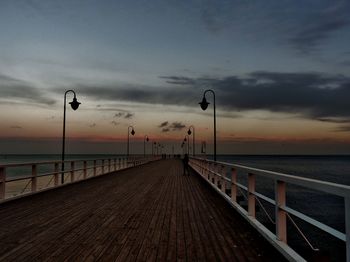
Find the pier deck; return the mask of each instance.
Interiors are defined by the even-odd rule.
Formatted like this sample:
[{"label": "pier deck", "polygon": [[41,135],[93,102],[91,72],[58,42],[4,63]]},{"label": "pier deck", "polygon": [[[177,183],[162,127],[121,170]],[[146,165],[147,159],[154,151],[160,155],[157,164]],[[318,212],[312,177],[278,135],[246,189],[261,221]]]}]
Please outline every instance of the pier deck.
[{"label": "pier deck", "polygon": [[5,203],[0,206],[0,261],[41,261],[45,260],[74,261],[156,261],[177,261],[281,261],[285,259],[256,232],[208,185],[198,175],[182,176],[182,164],[178,159],[159,161],[117,172]]}]

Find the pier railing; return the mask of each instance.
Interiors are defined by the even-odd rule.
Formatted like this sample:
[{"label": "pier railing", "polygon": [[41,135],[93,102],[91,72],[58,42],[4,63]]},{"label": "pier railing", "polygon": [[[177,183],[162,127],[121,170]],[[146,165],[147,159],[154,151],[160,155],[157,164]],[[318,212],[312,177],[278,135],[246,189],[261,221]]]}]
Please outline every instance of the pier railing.
[{"label": "pier railing", "polygon": [[[141,165],[161,158],[158,156],[149,156],[145,157],[141,157],[126,157],[103,159],[79,160],[53,161],[26,163],[19,163],[0,165],[0,203],[6,200],[28,194],[34,193],[39,191],[51,189],[62,185],[62,175],[64,178],[64,184],[76,182],[105,174],[115,171],[125,169],[131,167]],[[63,162],[65,167],[63,172],[62,169],[61,171]]]},{"label": "pier railing", "polygon": [[[340,240],[345,242],[346,246],[346,261],[350,262],[350,186],[343,185],[312,179],[275,172],[239,165],[197,158],[190,158],[190,166],[198,173],[215,189],[252,225],[270,242],[291,261],[304,261],[304,259],[291,248],[287,243],[287,220],[290,220],[305,240],[307,243],[308,240],[295,223],[293,217],[298,218],[327,233]],[[287,184],[295,185],[314,190],[341,197],[344,199],[345,217],[345,233],[339,231],[313,218],[286,205],[286,188]],[[274,221],[273,216],[269,218],[275,223],[275,228],[274,232],[270,230],[257,220],[256,213],[256,205],[261,204],[261,200],[274,205]],[[262,177],[274,180],[274,192],[275,198],[273,199],[256,191],[256,181]],[[246,192],[247,204],[247,209],[241,206],[237,200],[238,192]],[[246,175],[247,181],[247,187],[237,181],[237,171]],[[228,188],[231,192],[230,196],[226,193]]]}]

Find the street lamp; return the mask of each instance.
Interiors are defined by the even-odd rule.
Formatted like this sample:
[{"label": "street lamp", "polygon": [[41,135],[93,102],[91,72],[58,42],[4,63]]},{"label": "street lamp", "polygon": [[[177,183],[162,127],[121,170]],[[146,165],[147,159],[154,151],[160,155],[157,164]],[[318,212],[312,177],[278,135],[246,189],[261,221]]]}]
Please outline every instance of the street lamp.
[{"label": "street lamp", "polygon": [[156,142],[153,142],[152,147],[152,155],[155,155],[156,151],[155,150]]},{"label": "street lamp", "polygon": [[150,141],[149,140],[149,138],[146,134],[144,137],[144,158],[146,155],[146,145],[145,147],[146,142]]},{"label": "street lamp", "polygon": [[192,134],[191,129],[192,127],[193,133],[193,150],[192,152],[194,157],[195,155],[195,129],[193,125],[192,124],[189,128],[187,133],[189,134],[187,135],[191,135]]},{"label": "street lamp", "polygon": [[[130,134],[134,136],[135,134],[134,127],[132,126],[128,126],[128,130],[127,145],[127,157],[129,157],[129,145],[130,137],[129,139]],[[130,128],[132,129],[130,133]]]},{"label": "street lamp", "polygon": [[207,102],[207,101],[205,96],[207,92],[211,92],[213,94],[214,108],[214,161],[216,161],[216,111],[215,96],[215,92],[213,90],[209,89],[207,91],[206,89],[203,95],[203,98],[201,102],[199,102],[200,106],[204,112],[208,107],[208,105],[211,103]]},{"label": "street lamp", "polygon": [[184,144],[187,140],[187,153],[189,156],[189,138],[187,134],[184,139]]},{"label": "street lamp", "polygon": [[61,179],[61,184],[64,184],[64,169],[65,151],[65,131],[66,113],[66,99],[67,93],[71,92],[75,95],[71,103],[70,101],[69,103],[74,111],[78,109],[78,108],[81,103],[77,101],[76,94],[73,90],[69,90],[64,93],[64,108],[63,123],[63,127],[62,146],[62,157],[61,172],[62,170]]},{"label": "street lamp", "polygon": [[159,149],[161,146],[159,142],[157,145],[157,155],[159,155]]}]

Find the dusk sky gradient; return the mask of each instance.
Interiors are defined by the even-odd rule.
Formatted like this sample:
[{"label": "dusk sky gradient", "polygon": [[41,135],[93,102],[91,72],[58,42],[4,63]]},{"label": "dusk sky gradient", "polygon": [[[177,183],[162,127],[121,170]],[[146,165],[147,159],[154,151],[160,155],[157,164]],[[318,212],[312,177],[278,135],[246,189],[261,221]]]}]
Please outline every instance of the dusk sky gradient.
[{"label": "dusk sky gradient", "polygon": [[[197,149],[203,140],[208,144],[208,153],[212,152],[212,105],[204,112],[198,105],[205,89],[212,88],[217,96],[218,153],[257,154],[350,154],[350,2],[333,0],[279,1],[225,1],[221,0],[193,1],[164,1],[48,0],[2,0],[0,5],[0,153],[60,153],[63,115],[63,93],[69,89],[75,90],[81,106],[77,111],[67,110],[67,153],[125,153],[127,126],[134,125],[136,133],[131,146],[131,153],[143,153],[143,135],[164,144],[169,154],[173,145],[177,153],[190,124],[196,127]],[[212,97],[209,93],[207,99],[212,104]]]}]

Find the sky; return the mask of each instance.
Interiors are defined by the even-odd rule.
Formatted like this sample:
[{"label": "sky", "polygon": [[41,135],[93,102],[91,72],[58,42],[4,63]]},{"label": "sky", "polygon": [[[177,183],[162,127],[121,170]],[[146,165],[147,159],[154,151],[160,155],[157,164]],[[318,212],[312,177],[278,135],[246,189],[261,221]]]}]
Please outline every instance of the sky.
[{"label": "sky", "polygon": [[[125,153],[128,126],[133,126],[136,133],[131,139],[131,154],[143,153],[144,136],[148,136],[152,142],[146,143],[147,152],[151,152],[151,143],[155,141],[164,145],[164,152],[182,152],[180,146],[191,124],[195,127],[197,153],[202,142],[206,142],[208,155],[213,151],[213,96],[209,93],[205,96],[210,104],[206,111],[202,111],[198,104],[202,99],[204,90],[213,89],[216,95],[217,134],[218,154],[350,154],[350,11],[350,1],[296,0],[265,1],[183,0],[122,0],[118,1],[96,0],[0,0],[0,154],[21,153],[60,153],[61,148],[64,94],[68,90],[74,90],[81,105],[75,112],[67,106],[66,133],[66,153]],[[67,93],[67,103],[73,99],[73,93]]]}]

